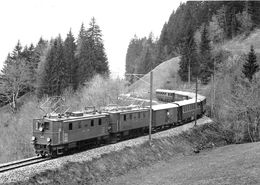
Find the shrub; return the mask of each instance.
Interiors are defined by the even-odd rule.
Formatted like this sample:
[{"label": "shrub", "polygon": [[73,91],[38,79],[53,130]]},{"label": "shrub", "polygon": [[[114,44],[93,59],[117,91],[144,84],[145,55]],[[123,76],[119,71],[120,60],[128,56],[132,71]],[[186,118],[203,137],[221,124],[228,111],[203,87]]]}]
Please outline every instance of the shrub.
[{"label": "shrub", "polygon": [[215,112],[216,119],[223,123],[226,129],[234,133],[234,142],[238,143],[251,141],[251,142],[259,140],[260,112],[260,83],[258,77],[250,83],[248,80],[243,78],[242,70],[242,66],[245,60],[244,56],[238,56],[236,55],[231,57],[222,64],[220,68],[219,72],[216,76],[216,87],[215,85],[216,96],[214,108]]}]

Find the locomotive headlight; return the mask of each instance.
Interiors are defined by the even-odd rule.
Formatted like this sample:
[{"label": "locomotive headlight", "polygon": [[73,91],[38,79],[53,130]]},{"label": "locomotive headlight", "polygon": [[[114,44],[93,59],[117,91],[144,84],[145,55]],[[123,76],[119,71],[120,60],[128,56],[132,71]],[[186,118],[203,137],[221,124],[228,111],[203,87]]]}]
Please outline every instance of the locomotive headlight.
[{"label": "locomotive headlight", "polygon": [[43,131],[43,127],[41,126],[39,129],[40,133],[41,132]]},{"label": "locomotive headlight", "polygon": [[36,137],[34,136],[32,136],[31,140],[34,141],[36,140]]},{"label": "locomotive headlight", "polygon": [[47,142],[51,142],[51,138],[47,138]]}]

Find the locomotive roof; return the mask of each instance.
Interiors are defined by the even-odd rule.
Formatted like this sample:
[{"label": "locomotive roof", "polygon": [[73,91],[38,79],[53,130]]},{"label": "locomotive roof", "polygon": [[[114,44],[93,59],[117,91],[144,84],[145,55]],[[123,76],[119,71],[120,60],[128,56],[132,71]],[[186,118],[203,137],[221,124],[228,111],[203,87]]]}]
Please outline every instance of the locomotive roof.
[{"label": "locomotive roof", "polygon": [[143,107],[145,108],[139,108],[127,109],[123,110],[119,109],[120,110],[114,110],[108,112],[110,113],[128,113],[141,112],[149,110],[149,108],[147,107]]},{"label": "locomotive roof", "polygon": [[48,116],[44,118],[45,120],[52,121],[62,121],[66,122],[73,121],[89,119],[92,119],[104,117],[108,115],[107,113],[100,113],[96,112],[90,113],[83,113],[82,111],[83,115],[81,116],[74,115],[76,116],[70,115],[69,116],[63,115],[62,116],[54,115]]}]

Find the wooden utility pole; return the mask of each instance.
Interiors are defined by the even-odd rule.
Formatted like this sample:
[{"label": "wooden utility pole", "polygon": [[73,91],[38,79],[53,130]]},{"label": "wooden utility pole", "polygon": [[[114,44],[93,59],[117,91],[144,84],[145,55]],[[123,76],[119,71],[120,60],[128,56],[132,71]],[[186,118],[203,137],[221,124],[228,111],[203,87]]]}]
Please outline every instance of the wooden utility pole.
[{"label": "wooden utility pole", "polygon": [[153,93],[152,95],[153,91],[153,73],[151,70],[150,75],[150,114],[149,129],[149,143],[151,146],[151,141],[152,137],[151,139],[152,127],[152,97]]},{"label": "wooden utility pole", "polygon": [[196,82],[195,95],[195,127],[197,124],[197,98],[198,84],[198,76],[196,76]]},{"label": "wooden utility pole", "polygon": [[215,63],[214,61],[213,70],[213,74],[211,74],[211,97],[210,95],[211,99],[211,115],[209,116],[214,117],[214,111],[215,97]]},{"label": "wooden utility pole", "polygon": [[213,118],[215,115],[214,111],[215,99],[215,62],[214,60],[213,73]]},{"label": "wooden utility pole", "polygon": [[189,88],[191,84],[191,71],[190,60],[189,58],[188,67],[188,78]]}]

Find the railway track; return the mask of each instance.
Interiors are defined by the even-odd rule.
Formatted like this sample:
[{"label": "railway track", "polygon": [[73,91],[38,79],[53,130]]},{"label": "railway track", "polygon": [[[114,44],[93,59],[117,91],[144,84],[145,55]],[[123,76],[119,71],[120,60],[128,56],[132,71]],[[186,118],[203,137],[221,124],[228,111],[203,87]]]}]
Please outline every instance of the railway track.
[{"label": "railway track", "polygon": [[12,170],[27,166],[34,164],[40,163],[45,161],[50,160],[50,158],[34,157],[30,158],[21,160],[8,163],[7,163],[0,165],[0,173],[1,173]]}]

